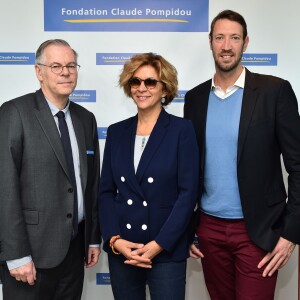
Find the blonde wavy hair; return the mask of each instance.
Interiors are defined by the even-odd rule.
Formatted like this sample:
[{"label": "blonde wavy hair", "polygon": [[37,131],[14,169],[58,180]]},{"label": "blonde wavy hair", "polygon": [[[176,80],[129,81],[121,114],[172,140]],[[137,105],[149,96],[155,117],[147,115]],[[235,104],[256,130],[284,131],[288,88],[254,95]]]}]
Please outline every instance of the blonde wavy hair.
[{"label": "blonde wavy hair", "polygon": [[155,69],[159,76],[159,80],[163,82],[164,88],[165,93],[166,91],[165,101],[162,105],[166,106],[177,96],[178,90],[178,85],[177,72],[176,68],[161,56],[150,52],[151,53],[138,54],[133,56],[129,61],[125,63],[119,79],[119,86],[123,88],[125,94],[129,97],[131,97],[131,89],[129,81],[133,76],[137,69],[143,66],[151,66]]}]

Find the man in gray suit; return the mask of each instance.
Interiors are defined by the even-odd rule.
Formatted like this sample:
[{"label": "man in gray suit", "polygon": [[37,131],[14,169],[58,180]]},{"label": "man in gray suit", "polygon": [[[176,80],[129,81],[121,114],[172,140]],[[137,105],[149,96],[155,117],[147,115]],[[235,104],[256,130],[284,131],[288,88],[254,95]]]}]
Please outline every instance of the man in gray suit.
[{"label": "man in gray suit", "polygon": [[69,96],[76,87],[78,73],[77,54],[66,41],[57,39],[43,42],[37,51],[35,70],[42,89],[4,103],[0,109],[0,208],[0,273],[3,286],[3,300],[30,299],[80,299],[82,291],[84,272],[84,264],[90,268],[97,263],[100,252],[100,232],[98,223],[97,198],[99,175],[99,150],[96,121],[93,114],[77,104],[69,101]]}]

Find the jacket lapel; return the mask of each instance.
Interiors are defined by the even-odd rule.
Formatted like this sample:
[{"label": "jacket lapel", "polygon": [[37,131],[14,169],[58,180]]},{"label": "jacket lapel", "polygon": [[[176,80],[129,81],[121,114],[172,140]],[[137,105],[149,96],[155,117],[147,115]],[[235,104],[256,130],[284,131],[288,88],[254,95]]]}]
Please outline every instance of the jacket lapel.
[{"label": "jacket lapel", "polygon": [[127,179],[130,185],[143,199],[144,197],[143,192],[137,180],[134,167],[134,149],[136,132],[137,124],[137,114],[135,117],[131,118],[131,119],[125,127],[123,132],[122,137],[119,141],[120,145],[120,149],[122,149],[122,157],[124,157],[123,161],[124,163],[126,172],[128,172]]},{"label": "jacket lapel", "polygon": [[205,151],[206,135],[206,129],[207,111],[208,107],[209,95],[210,94],[212,81],[210,80],[206,82],[205,82],[201,90],[197,93],[200,95],[201,101],[194,101],[197,106],[194,110],[197,114],[198,115],[194,117],[195,129],[199,147],[200,155],[200,167],[203,172],[204,168]]},{"label": "jacket lapel", "polygon": [[150,136],[139,163],[138,168],[136,173],[136,177],[138,182],[141,182],[143,175],[153,156],[156,152],[158,148],[166,133],[168,124],[169,124],[169,114],[165,112],[165,111],[163,108],[156,123]]},{"label": "jacket lapel", "polygon": [[237,163],[239,163],[247,134],[248,129],[253,113],[257,100],[258,95],[257,88],[254,76],[253,75],[250,71],[246,69],[245,87],[243,97],[242,107],[241,112],[239,129],[238,146],[238,152]]},{"label": "jacket lapel", "polygon": [[65,157],[64,152],[59,133],[52,114],[51,111],[41,90],[36,91],[36,109],[34,112],[40,124],[42,129],[50,144],[54,152],[64,171],[70,180],[71,181],[69,176],[68,169]]},{"label": "jacket lapel", "polygon": [[83,191],[84,193],[86,185],[87,181],[87,158],[86,149],[85,134],[80,117],[77,112],[76,107],[74,103],[70,102],[70,107],[69,107],[71,115],[73,125],[77,141],[79,151],[80,169],[81,180]]}]

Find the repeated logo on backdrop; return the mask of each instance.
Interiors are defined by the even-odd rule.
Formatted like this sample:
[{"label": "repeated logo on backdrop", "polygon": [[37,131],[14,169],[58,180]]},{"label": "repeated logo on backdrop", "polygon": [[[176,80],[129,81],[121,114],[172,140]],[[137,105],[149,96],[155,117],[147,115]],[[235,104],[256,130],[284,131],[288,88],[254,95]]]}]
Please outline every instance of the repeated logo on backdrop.
[{"label": "repeated logo on backdrop", "polygon": [[99,285],[109,285],[111,284],[110,277],[110,273],[97,273],[96,276],[96,284]]},{"label": "repeated logo on backdrop", "polygon": [[259,54],[244,53],[242,57],[242,64],[245,66],[277,66],[277,54],[263,54],[259,53]]},{"label": "repeated logo on backdrop", "polygon": [[0,64],[5,65],[34,65],[35,63],[35,53],[30,53],[10,52],[0,52]]},{"label": "repeated logo on backdrop", "polygon": [[[134,0],[113,0],[109,1],[99,0],[44,0],[44,31],[98,31],[157,32],[208,32],[208,8],[209,0],[200,0],[196,1],[192,0],[172,0],[168,1],[154,0],[132,1]],[[34,65],[35,61],[35,53],[0,52],[0,65]],[[243,54],[242,60],[242,64],[246,66],[250,65],[259,66],[273,66],[277,65],[277,54]],[[96,53],[96,65],[122,65],[132,57],[135,53]],[[70,100],[77,102],[97,102],[96,90],[75,90],[70,96]],[[179,90],[177,97],[172,101],[175,103],[183,103],[187,90]],[[98,127],[98,135],[99,139],[106,139],[107,131],[107,127]],[[105,274],[97,274],[97,283],[98,281],[98,276],[104,276],[102,279],[99,277],[99,282],[105,281]]]},{"label": "repeated logo on backdrop", "polygon": [[126,61],[130,60],[131,57],[137,53],[96,53],[96,64],[99,65],[122,65],[127,62]]},{"label": "repeated logo on backdrop", "polygon": [[72,94],[69,97],[70,100],[74,102],[96,102],[96,90],[74,90]]},{"label": "repeated logo on backdrop", "polygon": [[100,0],[44,0],[44,31],[105,31],[162,32],[208,32],[208,8],[209,0],[171,0],[167,1],[155,0],[145,0],[141,1],[127,0],[112,0],[108,1]]},{"label": "repeated logo on backdrop", "polygon": [[99,127],[97,128],[98,132],[98,139],[106,139],[107,133],[107,127]]},{"label": "repeated logo on backdrop", "polygon": [[177,95],[174,99],[172,103],[183,103],[184,101],[185,95],[187,91],[188,90],[179,90]]}]

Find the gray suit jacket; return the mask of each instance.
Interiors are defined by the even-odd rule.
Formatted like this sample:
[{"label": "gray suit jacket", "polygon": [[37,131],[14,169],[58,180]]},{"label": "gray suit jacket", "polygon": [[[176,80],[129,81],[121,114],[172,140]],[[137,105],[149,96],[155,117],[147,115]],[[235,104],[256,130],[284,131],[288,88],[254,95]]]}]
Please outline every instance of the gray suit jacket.
[{"label": "gray suit jacket", "polygon": [[[41,90],[4,103],[0,109],[0,250],[0,261],[10,260],[32,255],[36,268],[51,268],[56,266],[64,259],[69,247],[72,229],[73,195],[71,182],[58,130],[49,107]],[[70,111],[79,148],[81,179],[84,197],[85,229],[85,249],[87,250],[89,244],[99,244],[101,239],[98,221],[97,198],[99,175],[99,149],[96,120],[93,114],[77,104],[70,102]]]}]

